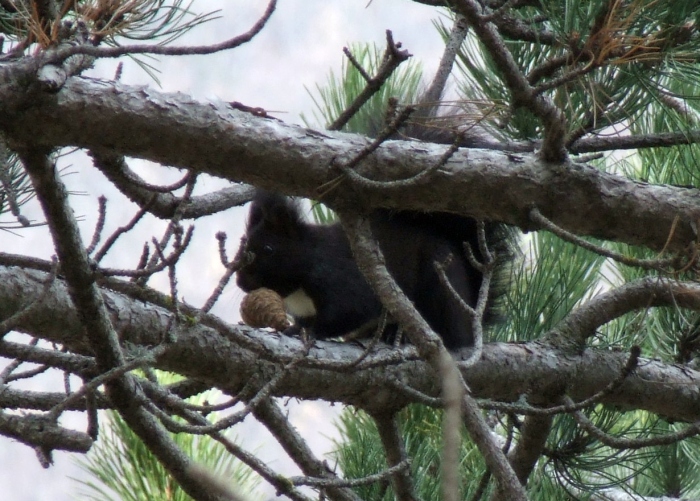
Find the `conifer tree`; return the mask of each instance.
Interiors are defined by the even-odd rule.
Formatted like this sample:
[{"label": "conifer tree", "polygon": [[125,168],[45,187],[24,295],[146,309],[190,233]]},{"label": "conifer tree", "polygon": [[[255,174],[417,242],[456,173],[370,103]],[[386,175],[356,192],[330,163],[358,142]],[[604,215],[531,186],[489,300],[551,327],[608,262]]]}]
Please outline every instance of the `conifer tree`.
[{"label": "conifer tree", "polygon": [[[320,111],[307,128],[290,126],[256,103],[197,102],[189,97],[85,76],[94,61],[130,55],[148,68],[148,57],[199,56],[237,48],[262,32],[277,6],[270,0],[250,30],[209,46],[179,46],[178,36],[212,17],[194,14],[179,0],[0,2],[0,31],[6,37],[0,55],[0,209],[13,232],[45,221],[55,261],[14,254],[8,238],[0,257],[0,355],[9,361],[0,374],[0,434],[33,448],[47,467],[56,449],[85,454],[99,438],[100,409],[112,409],[190,499],[219,501],[235,495],[202,472],[171,434],[208,435],[280,493],[296,501],[309,500],[308,486],[333,501],[368,499],[615,499],[697,498],[700,377],[697,367],[698,285],[698,68],[698,2],[594,0],[420,0],[450,15],[437,24],[446,44],[435,75],[424,74],[390,32],[383,52],[362,44],[350,48],[342,75],[313,91]],[[201,285],[201,255],[187,274],[183,263],[194,254],[193,225],[250,200],[254,187],[320,200],[340,216],[360,270],[411,343],[398,346],[317,341],[226,322],[212,309],[243,260],[229,259],[236,248],[219,232],[220,283]],[[466,351],[449,354],[388,276],[363,215],[375,209],[451,213],[510,225],[522,233],[501,321]],[[57,162],[76,147],[90,154],[91,165],[139,209],[127,216],[102,200],[95,228],[81,228]],[[327,401],[352,407],[341,418],[336,470],[314,454],[281,406],[289,398]],[[259,421],[302,471],[289,478],[223,435],[249,415]],[[16,384],[51,369],[64,373],[64,392],[40,392]],[[183,171],[176,184],[145,182],[136,158]],[[230,397],[224,404],[190,404],[186,399],[215,387]],[[187,280],[212,290],[206,299],[188,305],[181,291]],[[163,233],[141,242],[133,229],[141,220],[158,229],[155,217],[164,220]],[[60,418],[74,409],[86,415],[85,430],[66,428]],[[153,368],[183,375],[183,380],[165,385],[148,375]],[[204,175],[231,181],[229,187],[208,190]],[[114,242],[123,242],[128,265],[114,259]],[[24,209],[36,201],[43,218],[32,222]],[[105,236],[105,220],[117,218],[121,227]],[[215,410],[227,411],[213,423],[206,419]],[[471,314],[474,332],[480,332],[479,314]]]}]

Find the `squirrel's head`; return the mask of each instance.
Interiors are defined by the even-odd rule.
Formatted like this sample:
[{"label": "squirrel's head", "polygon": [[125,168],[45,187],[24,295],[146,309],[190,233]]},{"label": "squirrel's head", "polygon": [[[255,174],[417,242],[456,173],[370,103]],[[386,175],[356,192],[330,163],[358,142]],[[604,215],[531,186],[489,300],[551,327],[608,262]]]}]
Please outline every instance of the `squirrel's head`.
[{"label": "squirrel's head", "polygon": [[242,259],[248,263],[237,271],[237,283],[240,288],[247,292],[263,287],[271,289],[283,296],[290,294],[300,287],[300,279],[302,272],[307,266],[309,248],[307,244],[308,224],[304,220],[299,204],[287,197],[258,190],[251,204],[245,232],[235,260]]}]

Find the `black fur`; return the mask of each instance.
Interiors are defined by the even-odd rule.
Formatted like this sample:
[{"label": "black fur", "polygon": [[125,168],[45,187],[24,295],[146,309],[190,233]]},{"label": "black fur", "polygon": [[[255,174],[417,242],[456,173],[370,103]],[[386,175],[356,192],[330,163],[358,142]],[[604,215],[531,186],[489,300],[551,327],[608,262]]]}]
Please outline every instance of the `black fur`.
[{"label": "black fur", "polygon": [[[295,317],[300,325],[311,328],[316,338],[338,337],[377,322],[382,310],[382,306],[354,262],[348,241],[339,224],[319,225],[306,222],[297,203],[286,197],[259,191],[251,206],[246,231],[239,253],[250,252],[254,255],[252,262],[237,272],[237,284],[246,292],[262,287],[270,288],[286,298],[300,289],[311,299],[315,308],[315,316]],[[475,306],[481,283],[481,274],[468,263],[462,242],[468,243],[479,258],[476,222],[472,219],[445,213],[392,212],[378,209],[370,217],[372,228],[386,259],[387,267],[399,285],[433,329],[441,336],[447,348],[452,349],[474,345],[470,319],[440,282],[434,263],[443,262],[452,254],[446,273],[457,292],[470,305]],[[502,251],[504,238],[494,224],[487,229],[487,241],[498,244]],[[499,293],[496,287],[492,289],[491,303]],[[490,312],[486,320],[493,319]]]}]

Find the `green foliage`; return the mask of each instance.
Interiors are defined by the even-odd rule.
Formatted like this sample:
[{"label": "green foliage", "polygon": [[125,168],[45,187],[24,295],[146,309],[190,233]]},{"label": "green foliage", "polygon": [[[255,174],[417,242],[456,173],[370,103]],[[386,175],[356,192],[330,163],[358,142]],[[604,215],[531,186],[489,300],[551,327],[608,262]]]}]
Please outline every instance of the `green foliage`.
[{"label": "green foliage", "polygon": [[[699,438],[695,437],[679,443],[654,448],[654,460],[644,474],[634,479],[634,490],[641,495],[650,497],[669,496],[681,498],[698,498],[700,494],[700,442]],[[685,425],[674,425],[662,420],[656,420],[650,424],[653,434],[666,434],[679,431]]]},{"label": "green foliage", "polygon": [[556,325],[575,306],[595,291],[598,283],[600,270],[603,260],[600,256],[563,241],[550,233],[538,232],[530,238],[524,259],[514,265],[506,301],[507,318],[505,323],[498,325],[491,340],[510,341],[523,341],[536,339]]},{"label": "green foliage", "polygon": [[[61,13],[64,17],[59,20],[85,22],[90,33],[98,36],[112,45],[117,45],[117,38],[135,40],[156,41],[166,44],[171,42],[193,28],[216,18],[217,11],[197,15],[192,11],[193,0],[144,0],[105,2],[97,0],[79,0],[65,5]],[[13,41],[18,41],[32,35],[36,42],[46,45],[51,41],[49,37],[56,36],[56,32],[50,33],[40,26],[46,24],[47,19],[38,19],[41,15],[30,2],[3,2],[0,8],[0,32]],[[48,7],[44,15],[52,15]],[[41,31],[47,31],[42,36]],[[57,21],[51,18],[50,22]]]},{"label": "green foliage", "polygon": [[[34,197],[35,193],[28,176],[15,154],[0,156],[0,162],[5,163],[0,168],[0,215],[4,215],[13,211],[12,205],[15,204],[15,209],[17,209]],[[0,229],[4,226],[15,226],[12,224],[0,223]]]},{"label": "green foliage", "polygon": [[[187,501],[192,500],[168,473],[156,458],[116,412],[108,411],[103,416],[99,439],[85,458],[80,460],[78,465],[95,480],[76,480],[83,486],[81,498],[96,501],[150,501],[154,500]],[[226,481],[231,488],[248,499],[255,499],[254,489],[260,480],[252,471],[229,454],[222,445],[207,435],[172,434],[173,440],[192,460],[208,469],[212,474]],[[189,403],[200,404],[216,401],[220,392],[212,390],[189,399]],[[173,378],[160,372],[162,380]],[[216,420],[216,414],[212,413],[209,419]]]},{"label": "green foliage", "polygon": [[[673,82],[683,82],[686,88],[696,88],[700,82],[700,74],[696,62],[698,40],[688,28],[700,18],[700,4],[696,2],[662,2],[651,0],[639,0],[631,2],[610,2],[606,0],[550,0],[541,2],[537,7],[509,9],[508,14],[520,19],[526,25],[545,30],[557,43],[545,43],[505,40],[517,66],[525,73],[532,84],[545,86],[543,91],[564,113],[568,121],[570,133],[575,140],[583,133],[599,132],[613,125],[623,128],[662,109],[666,113],[673,113],[674,106],[669,98],[687,96]],[[458,54],[459,84],[460,93],[466,98],[494,102],[510,102],[510,96],[496,65],[472,32]],[[504,108],[500,121],[505,137],[513,139],[538,139],[541,133],[539,122],[528,110],[521,108],[514,110]],[[578,59],[569,59],[558,65],[551,64],[551,60],[565,57],[570,50],[579,54]],[[447,29],[442,25],[439,30],[446,36]],[[697,109],[697,101],[691,106]]]},{"label": "green foliage", "polygon": [[[442,438],[441,433],[442,411],[419,405],[413,405],[402,410],[398,417],[401,434],[404,440],[407,454],[412,459],[411,466],[417,498],[426,500],[438,499],[441,479],[440,456]],[[358,478],[383,471],[387,466],[380,440],[374,421],[364,412],[347,408],[339,418],[338,427],[340,434],[333,456],[348,478]],[[465,481],[468,479],[479,479],[485,470],[482,458],[473,444],[465,435],[462,445],[460,462],[461,478],[466,479],[462,486],[464,498],[473,495],[479,481]],[[366,501],[392,501],[394,497],[387,481],[358,487],[356,492],[360,498]]]},{"label": "green foliage", "polygon": [[312,214],[315,221],[320,224],[328,224],[332,223],[337,220],[335,213],[330,209],[324,205],[318,202],[312,202]]},{"label": "green foliage", "polygon": [[[34,2],[0,2],[0,32],[9,42],[30,47],[34,44],[46,48],[65,41],[68,30],[59,27],[84,25],[91,38],[90,42],[113,46],[124,45],[124,39],[169,44],[191,30],[218,17],[218,10],[201,14],[195,13],[192,8],[194,0],[132,0],[128,1],[78,0],[63,3],[47,2],[41,5]],[[157,69],[153,64],[155,60],[152,56],[130,57],[158,84]]]}]

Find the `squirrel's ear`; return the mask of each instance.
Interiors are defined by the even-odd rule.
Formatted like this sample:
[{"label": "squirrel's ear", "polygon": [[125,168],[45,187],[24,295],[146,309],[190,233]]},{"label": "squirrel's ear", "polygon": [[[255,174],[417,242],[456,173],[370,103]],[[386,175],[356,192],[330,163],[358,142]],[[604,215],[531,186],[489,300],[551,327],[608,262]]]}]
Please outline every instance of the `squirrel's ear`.
[{"label": "squirrel's ear", "polygon": [[248,221],[248,228],[249,230],[262,224],[268,230],[283,234],[290,236],[298,236],[300,230],[304,228],[305,223],[299,204],[287,197],[278,194],[267,192],[262,190],[258,190],[253,199],[250,210]]}]

